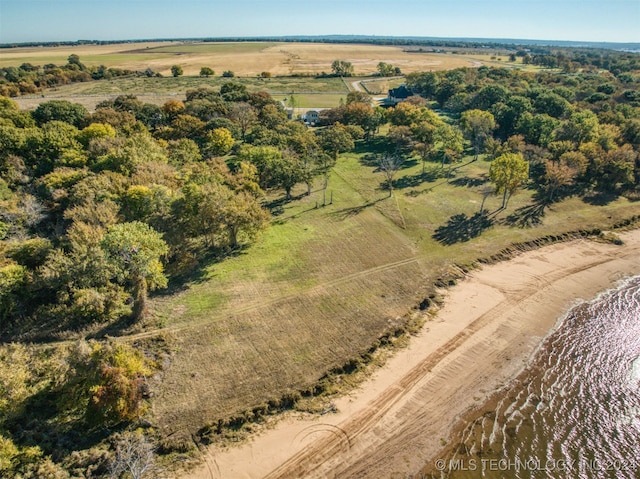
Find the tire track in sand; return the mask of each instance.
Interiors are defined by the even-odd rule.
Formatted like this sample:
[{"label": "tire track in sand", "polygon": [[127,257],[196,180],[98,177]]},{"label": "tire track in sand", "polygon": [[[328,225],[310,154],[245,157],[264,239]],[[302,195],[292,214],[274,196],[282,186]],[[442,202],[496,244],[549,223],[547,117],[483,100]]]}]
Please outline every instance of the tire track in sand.
[{"label": "tire track in sand", "polygon": [[[509,295],[497,305],[480,316],[433,353],[426,357],[393,385],[385,390],[364,409],[340,425],[350,444],[357,444],[359,437],[371,432],[392,409],[401,402],[410,397],[415,387],[442,361],[476,334],[523,301],[551,287],[560,280],[610,261],[608,256],[577,267],[561,269],[546,276],[532,276],[532,280],[520,291]],[[353,448],[349,448],[350,460],[338,461],[339,454],[345,454],[343,441],[333,435],[325,435],[301,450],[264,477],[269,479],[301,477],[331,477],[329,471],[321,470],[328,462],[337,463],[342,462],[345,466],[352,465],[365,454],[370,454],[371,450],[364,449],[358,458],[354,461]],[[401,422],[413,422],[414,417],[401,418]],[[345,474],[335,477],[350,477]]]}]

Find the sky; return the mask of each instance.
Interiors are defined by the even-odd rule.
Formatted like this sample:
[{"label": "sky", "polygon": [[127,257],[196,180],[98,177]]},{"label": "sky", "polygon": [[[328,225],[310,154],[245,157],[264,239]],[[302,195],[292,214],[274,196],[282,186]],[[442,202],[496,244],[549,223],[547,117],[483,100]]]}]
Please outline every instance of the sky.
[{"label": "sky", "polygon": [[471,38],[502,38],[612,42],[640,42],[640,0],[366,0],[0,0],[0,43],[90,40],[118,40],[139,39],[351,34],[387,36],[417,36]]}]

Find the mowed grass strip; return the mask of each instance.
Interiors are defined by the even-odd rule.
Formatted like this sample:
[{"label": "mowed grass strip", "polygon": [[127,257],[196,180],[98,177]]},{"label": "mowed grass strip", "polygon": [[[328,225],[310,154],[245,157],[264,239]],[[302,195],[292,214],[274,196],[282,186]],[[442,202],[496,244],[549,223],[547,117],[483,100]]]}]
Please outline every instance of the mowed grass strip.
[{"label": "mowed grass strip", "polygon": [[312,93],[298,94],[294,92],[288,94],[280,94],[276,93],[272,95],[276,100],[285,101],[289,108],[291,105],[291,97],[294,96],[294,104],[296,108],[333,108],[338,107],[341,103],[345,104],[347,94],[331,93]]},{"label": "mowed grass strip", "polygon": [[415,301],[416,294],[407,278],[418,278],[422,274],[419,265],[410,263],[391,270],[386,270],[355,278],[350,281],[292,297],[237,315],[232,314],[222,320],[181,331],[178,340],[179,350],[173,357],[171,365],[166,371],[153,403],[156,419],[167,433],[188,435],[202,425],[239,413],[290,391],[309,388],[330,368],[341,365],[355,353],[363,351],[382,333],[398,322],[396,318],[403,315],[407,304]]}]

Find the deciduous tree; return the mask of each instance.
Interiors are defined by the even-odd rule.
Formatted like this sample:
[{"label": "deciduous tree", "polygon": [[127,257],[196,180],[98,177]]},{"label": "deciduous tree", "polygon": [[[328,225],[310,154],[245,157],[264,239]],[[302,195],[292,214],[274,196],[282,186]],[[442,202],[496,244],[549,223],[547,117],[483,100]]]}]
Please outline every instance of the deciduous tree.
[{"label": "deciduous tree", "polygon": [[462,129],[466,134],[475,150],[475,159],[477,159],[479,154],[482,150],[484,143],[488,137],[490,137],[493,131],[496,127],[496,123],[493,115],[490,112],[476,109],[465,111],[462,115],[460,121],[460,125]]},{"label": "deciduous tree", "polygon": [[348,151],[354,148],[355,144],[353,139],[344,125],[337,123],[332,126],[320,131],[318,140],[321,148],[333,157],[334,161],[336,161],[340,152]]},{"label": "deciduous tree", "polygon": [[39,104],[33,113],[33,117],[40,127],[45,123],[50,121],[55,120],[67,123],[76,127],[80,126],[85,117],[88,113],[87,109],[83,106],[79,104],[70,102],[66,100],[50,100]]},{"label": "deciduous tree", "polygon": [[183,76],[183,68],[179,65],[173,65],[171,68],[171,72],[173,77]]},{"label": "deciduous tree", "polygon": [[212,156],[223,156],[229,153],[235,142],[231,133],[227,128],[216,128],[207,135],[207,143],[205,148]]},{"label": "deciduous tree", "polygon": [[167,279],[163,272],[162,257],[168,253],[168,248],[161,235],[146,224],[135,221],[127,223],[120,223],[112,226],[108,229],[102,242],[102,246],[107,254],[109,260],[114,266],[117,274],[116,279],[119,283],[126,285],[131,288],[134,303],[133,308],[134,319],[140,319],[145,315],[148,290],[166,287]]},{"label": "deciduous tree", "polygon": [[385,177],[387,187],[389,191],[389,197],[393,196],[393,181],[397,173],[400,169],[404,161],[402,156],[399,154],[384,153],[379,157],[378,164],[379,171],[383,173]]},{"label": "deciduous tree", "polygon": [[422,161],[422,174],[425,174],[426,163],[431,157],[433,153],[436,139],[436,133],[437,127],[426,121],[424,121],[417,124],[412,125],[411,130],[415,142],[414,145],[414,150],[420,157]]},{"label": "deciduous tree", "polygon": [[502,155],[492,162],[489,174],[490,179],[495,186],[496,193],[503,193],[502,209],[506,208],[509,199],[515,192],[521,186],[528,180],[529,164],[520,153],[507,153]]},{"label": "deciduous tree", "polygon": [[115,456],[111,461],[109,469],[111,478],[118,479],[125,473],[130,475],[132,479],[140,479],[153,478],[157,477],[158,468],[156,464],[153,444],[140,432],[127,432],[122,434],[117,438],[115,446]]},{"label": "deciduous tree", "polygon": [[331,68],[334,75],[342,77],[349,77],[353,75],[354,70],[353,66],[350,62],[342,60],[334,60],[332,63]]},{"label": "deciduous tree", "polygon": [[244,140],[249,129],[257,122],[258,116],[255,108],[248,103],[244,102],[237,102],[231,108],[229,114],[229,118],[239,126],[241,134],[241,138]]},{"label": "deciduous tree", "polygon": [[200,76],[205,77],[213,76],[215,74],[214,70],[209,67],[202,67],[200,71]]}]

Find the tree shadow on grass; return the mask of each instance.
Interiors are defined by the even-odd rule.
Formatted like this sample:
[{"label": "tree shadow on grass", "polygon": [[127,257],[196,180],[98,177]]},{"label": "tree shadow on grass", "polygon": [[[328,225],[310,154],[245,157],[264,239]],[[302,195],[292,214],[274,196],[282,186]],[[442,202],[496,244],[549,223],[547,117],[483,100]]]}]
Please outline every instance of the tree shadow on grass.
[{"label": "tree shadow on grass", "polygon": [[380,136],[381,137],[376,137],[369,140],[357,141],[355,144],[354,152],[358,154],[363,154],[368,153],[379,154],[387,152],[388,153],[393,151],[395,147],[386,137]]},{"label": "tree shadow on grass", "polygon": [[618,198],[618,195],[610,192],[600,191],[602,192],[595,192],[582,198],[583,202],[595,206],[605,206],[614,201]]},{"label": "tree shadow on grass", "polygon": [[383,200],[387,198],[381,198],[376,200],[367,202],[363,205],[341,209],[330,214],[342,220],[346,219],[350,217],[355,216],[359,214],[366,209],[372,206]]},{"label": "tree shadow on grass", "polygon": [[516,211],[505,218],[505,223],[510,226],[517,226],[521,228],[524,228],[536,226],[542,223],[542,219],[545,215],[545,209],[549,204],[545,202],[536,202],[536,203],[518,208]]},{"label": "tree shadow on grass", "polygon": [[241,244],[235,247],[223,246],[206,248],[202,246],[193,251],[193,260],[179,269],[171,272],[167,288],[156,290],[150,293],[150,298],[167,296],[171,296],[175,294],[186,290],[193,284],[200,284],[209,281],[209,268],[210,266],[221,262],[228,258],[244,255],[251,244]]},{"label": "tree shadow on grass", "polygon": [[362,166],[370,167],[378,169],[379,165],[379,155],[374,153],[367,153],[369,154],[365,154],[359,158],[359,160]]},{"label": "tree shadow on grass", "polygon": [[493,225],[493,220],[483,212],[479,212],[470,217],[465,214],[458,214],[453,216],[448,220],[447,224],[436,229],[433,238],[445,245],[452,245],[459,242],[466,242],[478,236],[484,231]]},{"label": "tree shadow on grass", "polygon": [[[393,189],[401,189],[420,186],[425,180],[422,175],[418,174],[419,175],[410,175],[399,178],[393,181]],[[381,184],[381,189],[388,190],[388,185],[386,181]]]},{"label": "tree shadow on grass", "polygon": [[285,196],[279,198],[269,202],[264,205],[270,212],[272,216],[276,217],[281,215],[285,212],[284,207],[285,205],[290,203],[301,199],[307,196],[306,192],[295,196],[292,195],[289,199]]},{"label": "tree shadow on grass", "polygon": [[[408,175],[394,180],[393,185],[393,189],[402,189],[406,188],[417,187],[426,182],[430,183],[447,176],[447,171],[440,168],[434,168],[427,170],[423,173],[412,175]],[[387,189],[386,181],[381,188]]]},{"label": "tree shadow on grass", "polygon": [[480,186],[487,183],[488,179],[481,177],[476,177],[476,178],[465,176],[466,177],[461,177],[449,182],[453,185],[461,187],[467,187],[471,188]]}]

